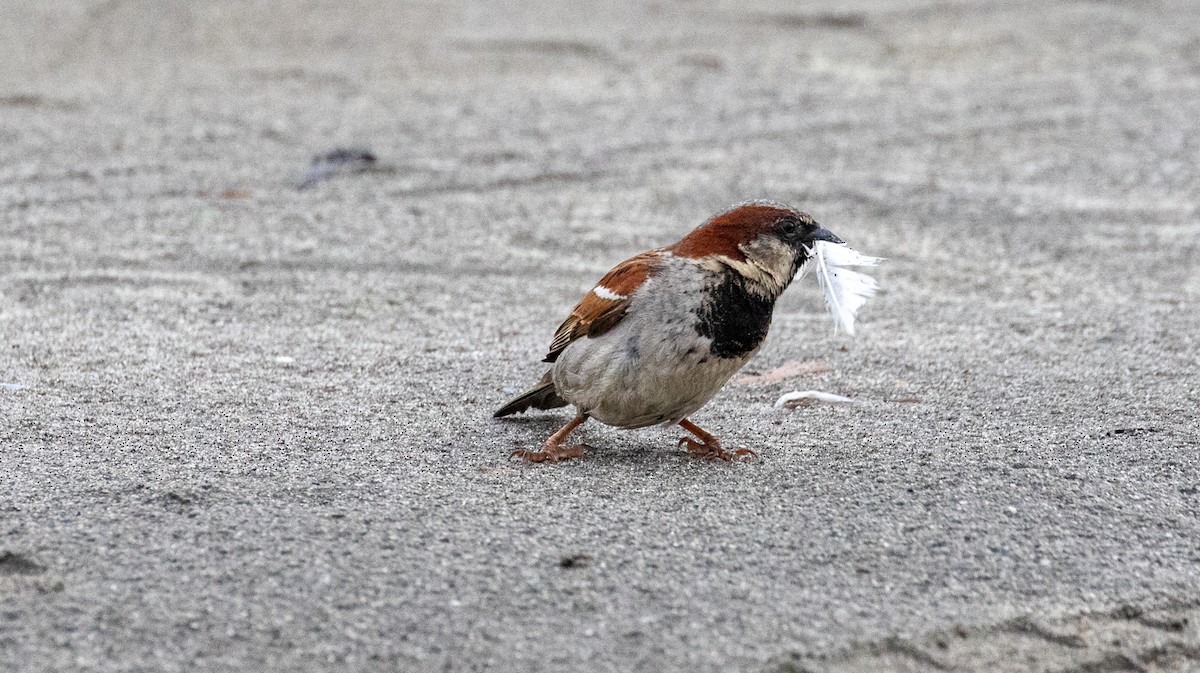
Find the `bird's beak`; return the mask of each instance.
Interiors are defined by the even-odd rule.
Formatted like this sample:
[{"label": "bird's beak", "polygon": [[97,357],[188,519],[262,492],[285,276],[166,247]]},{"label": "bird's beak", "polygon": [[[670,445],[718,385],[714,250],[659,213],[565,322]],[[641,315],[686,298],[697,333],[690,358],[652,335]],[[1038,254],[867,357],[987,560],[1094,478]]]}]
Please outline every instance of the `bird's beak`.
[{"label": "bird's beak", "polygon": [[842,244],[845,242],[829,230],[824,227],[820,227],[804,238],[804,243],[814,243],[819,241],[823,241],[835,244]]}]

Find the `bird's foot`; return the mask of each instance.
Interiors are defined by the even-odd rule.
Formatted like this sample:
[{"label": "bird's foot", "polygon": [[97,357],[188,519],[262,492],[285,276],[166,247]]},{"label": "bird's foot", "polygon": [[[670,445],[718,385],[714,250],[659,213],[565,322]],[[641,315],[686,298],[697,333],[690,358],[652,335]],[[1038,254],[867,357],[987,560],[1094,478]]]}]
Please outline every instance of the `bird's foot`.
[{"label": "bird's foot", "polygon": [[519,449],[512,452],[509,458],[518,458],[527,462],[536,463],[549,462],[553,463],[582,457],[585,450],[592,450],[591,446],[584,444],[578,444],[569,446],[553,445],[546,444],[539,450]]},{"label": "bird's foot", "polygon": [[689,437],[684,437],[679,440],[679,446],[686,447],[691,454],[704,459],[721,460],[727,462],[748,462],[758,457],[755,451],[745,448],[730,451],[722,448],[715,438],[707,443],[697,441]]}]

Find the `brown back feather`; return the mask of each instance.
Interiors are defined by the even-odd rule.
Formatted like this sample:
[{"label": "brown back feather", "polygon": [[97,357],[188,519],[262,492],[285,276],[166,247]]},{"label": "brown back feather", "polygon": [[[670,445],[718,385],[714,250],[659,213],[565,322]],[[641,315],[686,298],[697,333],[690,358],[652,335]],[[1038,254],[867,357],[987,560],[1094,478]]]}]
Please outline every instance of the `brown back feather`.
[{"label": "brown back feather", "polygon": [[[653,250],[626,260],[609,271],[597,284],[574,308],[569,316],[556,331],[544,361],[553,363],[566,347],[580,338],[599,336],[616,326],[624,316],[633,294],[656,269],[661,262],[662,250]],[[601,294],[597,294],[596,288],[602,288]]]}]

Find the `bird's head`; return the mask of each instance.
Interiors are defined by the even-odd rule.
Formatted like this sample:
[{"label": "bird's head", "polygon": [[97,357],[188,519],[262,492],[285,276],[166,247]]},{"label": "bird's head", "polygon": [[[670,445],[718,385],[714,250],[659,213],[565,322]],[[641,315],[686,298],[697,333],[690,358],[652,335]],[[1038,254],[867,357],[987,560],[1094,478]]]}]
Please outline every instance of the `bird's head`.
[{"label": "bird's head", "polygon": [[815,221],[810,215],[780,203],[769,201],[752,201],[735,206],[714,216],[668,249],[675,255],[699,259],[702,263],[727,266],[740,274],[764,293],[776,297],[783,291],[806,261],[815,243],[822,241],[842,243],[841,239]]}]

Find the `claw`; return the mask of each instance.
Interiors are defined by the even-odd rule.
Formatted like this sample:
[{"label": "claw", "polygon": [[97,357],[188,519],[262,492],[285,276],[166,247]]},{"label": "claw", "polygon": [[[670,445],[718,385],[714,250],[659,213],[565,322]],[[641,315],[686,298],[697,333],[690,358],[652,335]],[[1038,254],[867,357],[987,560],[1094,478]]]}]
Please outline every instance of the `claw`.
[{"label": "claw", "polygon": [[590,446],[583,444],[569,446],[556,446],[546,445],[540,450],[517,449],[510,453],[509,458],[518,458],[527,462],[536,463],[549,462],[553,463],[582,457],[585,450],[592,450]]},{"label": "claw", "polygon": [[682,437],[677,444],[681,447],[686,446],[689,452],[698,457],[704,459],[721,460],[727,462],[748,462],[759,457],[756,452],[746,448],[742,448],[732,451],[721,448],[715,438],[709,443],[703,443],[687,437]]},{"label": "claw", "polygon": [[758,454],[753,450],[746,448],[741,448],[733,452],[735,460],[741,462],[749,462],[758,458]]},{"label": "claw", "polygon": [[561,428],[549,438],[546,441],[540,450],[517,449],[508,455],[510,459],[515,457],[531,463],[551,462],[555,463],[565,460],[582,457],[585,449],[589,451],[593,448],[585,444],[579,444],[565,447],[561,444],[574,429],[585,422],[588,418],[586,414],[581,414]]}]

